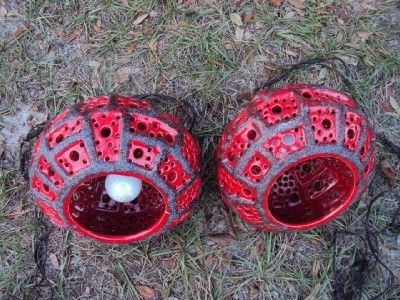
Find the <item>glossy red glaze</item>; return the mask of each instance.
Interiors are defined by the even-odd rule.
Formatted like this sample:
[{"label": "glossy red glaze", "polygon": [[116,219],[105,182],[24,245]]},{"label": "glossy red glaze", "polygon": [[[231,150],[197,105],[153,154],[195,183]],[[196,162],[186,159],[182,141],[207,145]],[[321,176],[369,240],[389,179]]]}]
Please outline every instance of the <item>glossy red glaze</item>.
[{"label": "glossy red glaze", "polygon": [[339,92],[318,86],[297,84],[273,91],[262,91],[256,94],[251,102],[226,126],[216,152],[218,181],[223,200],[228,206],[236,211],[242,219],[257,228],[275,231],[300,230],[310,229],[323,224],[335,217],[343,211],[362,194],[369,182],[374,165],[374,135],[365,117],[350,97]]},{"label": "glossy red glaze", "polygon": [[[139,241],[165,231],[184,221],[192,211],[194,200],[199,196],[201,184],[199,175],[200,165],[200,151],[195,140],[176,117],[167,113],[157,111],[146,101],[119,96],[111,98],[100,96],[78,104],[64,111],[48,124],[36,143],[30,171],[32,190],[38,205],[54,224],[61,226],[71,226],[82,236],[93,238],[106,243],[127,243]],[[105,177],[110,174],[117,174],[139,178],[143,181],[143,189],[136,199],[127,203],[118,203],[108,197],[105,191]]]}]

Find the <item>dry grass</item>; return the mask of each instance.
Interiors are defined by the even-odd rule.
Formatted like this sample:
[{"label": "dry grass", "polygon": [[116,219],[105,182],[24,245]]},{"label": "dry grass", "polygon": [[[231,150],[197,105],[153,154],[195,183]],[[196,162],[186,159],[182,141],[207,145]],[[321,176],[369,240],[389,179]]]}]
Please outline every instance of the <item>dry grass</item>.
[{"label": "dry grass", "polygon": [[[6,117],[15,116],[22,107],[29,107],[32,114],[40,112],[53,116],[69,105],[89,96],[116,92],[127,95],[155,91],[185,98],[193,104],[200,116],[194,130],[207,160],[223,127],[238,111],[243,104],[240,96],[275,74],[281,65],[294,63],[305,57],[338,55],[352,65],[356,97],[378,132],[385,132],[391,140],[398,141],[400,136],[400,120],[390,105],[389,98],[400,100],[400,5],[398,1],[306,1],[306,9],[297,9],[286,0],[280,8],[273,8],[268,1],[180,0],[152,1],[148,0],[122,1],[103,0],[93,1],[0,0],[9,15],[0,18],[0,135],[11,126]],[[214,243],[207,235],[226,231],[226,221],[216,188],[214,176],[210,171],[200,202],[190,220],[169,234],[156,239],[129,246],[108,246],[77,237],[67,230],[54,232],[50,237],[48,251],[52,258],[47,261],[47,274],[57,297],[63,299],[138,299],[144,294],[140,286],[150,287],[159,299],[331,299],[333,284],[331,244],[336,229],[362,230],[362,220],[366,212],[367,196],[338,219],[321,228],[307,232],[287,234],[274,234],[255,230],[240,221],[232,212],[229,216],[237,233],[237,239],[229,245]],[[17,149],[5,140],[6,151],[0,162],[0,296],[28,299],[48,298],[48,288],[35,288],[35,269],[32,252],[34,231],[35,209],[23,180],[18,173]],[[396,285],[385,298],[400,297],[399,246],[393,237],[383,237],[381,248],[384,260],[395,269]],[[288,81],[320,83],[345,90],[336,76],[319,68],[294,74]],[[398,200],[388,197],[373,207],[372,219],[376,227],[386,223]],[[383,289],[387,274],[378,266],[371,271],[375,278],[367,282],[363,296],[367,298]],[[346,269],[354,261],[357,239],[343,239],[339,248],[339,258],[348,263],[341,269]],[[247,19],[242,37],[228,16],[234,12]],[[371,187],[372,192],[388,189],[385,177],[378,171]],[[399,163],[387,148],[381,148],[378,159],[387,158],[398,171]],[[14,133],[20,137],[28,130],[33,120],[26,119]],[[150,14],[142,23],[134,26],[136,18],[144,14]]]}]

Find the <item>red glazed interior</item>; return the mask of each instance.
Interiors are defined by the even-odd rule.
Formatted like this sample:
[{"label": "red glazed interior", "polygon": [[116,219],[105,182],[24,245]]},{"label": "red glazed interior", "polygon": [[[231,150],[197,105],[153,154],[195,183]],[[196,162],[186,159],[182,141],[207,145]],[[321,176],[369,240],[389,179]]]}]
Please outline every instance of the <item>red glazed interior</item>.
[{"label": "red glazed interior", "polygon": [[135,200],[125,203],[119,203],[111,199],[107,194],[105,190],[105,179],[108,174],[99,174],[98,176],[87,178],[82,181],[70,194],[65,201],[64,208],[65,214],[70,223],[83,234],[105,242],[116,243],[137,241],[157,232],[167,220],[168,214],[166,197],[161,194],[155,185],[148,180],[135,176],[143,180],[143,188],[141,193]]},{"label": "red glazed interior", "polygon": [[309,227],[313,227],[324,223],[338,214],[350,204],[356,190],[356,184],[358,179],[357,170],[353,164],[341,158],[334,156],[320,156],[316,157],[303,159],[289,166],[276,176],[269,188],[267,202],[268,210],[272,217],[285,226],[304,229]]}]

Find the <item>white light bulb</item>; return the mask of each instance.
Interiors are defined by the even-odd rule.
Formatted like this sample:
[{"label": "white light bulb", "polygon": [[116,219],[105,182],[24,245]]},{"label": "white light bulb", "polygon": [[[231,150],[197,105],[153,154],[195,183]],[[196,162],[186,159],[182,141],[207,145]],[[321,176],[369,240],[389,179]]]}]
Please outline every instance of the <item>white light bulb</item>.
[{"label": "white light bulb", "polygon": [[140,193],[142,189],[142,180],[134,177],[112,174],[107,176],[105,182],[105,187],[106,191],[110,198],[117,202],[129,202],[135,199]]}]

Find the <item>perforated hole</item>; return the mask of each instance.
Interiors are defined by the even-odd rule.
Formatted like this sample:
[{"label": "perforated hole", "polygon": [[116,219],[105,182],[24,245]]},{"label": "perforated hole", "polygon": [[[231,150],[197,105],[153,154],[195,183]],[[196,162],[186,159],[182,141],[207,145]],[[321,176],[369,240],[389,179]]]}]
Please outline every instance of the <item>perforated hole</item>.
[{"label": "perforated hole", "polygon": [[136,148],[133,153],[134,157],[137,159],[138,159],[142,158],[143,154],[143,150],[139,148]]},{"label": "perforated hole", "polygon": [[353,129],[349,129],[347,132],[347,137],[350,139],[354,139],[355,135],[355,133]]},{"label": "perforated hole", "polygon": [[69,155],[69,156],[71,160],[76,162],[77,161],[79,160],[80,156],[78,152],[74,150],[75,151],[71,151]]},{"label": "perforated hole", "polygon": [[56,143],[60,143],[64,138],[65,137],[61,134],[59,134],[56,138]]},{"label": "perforated hole", "polygon": [[101,129],[100,134],[102,137],[106,138],[110,136],[112,131],[111,130],[109,127],[105,127]]},{"label": "perforated hole", "polygon": [[260,174],[262,170],[261,167],[257,166],[258,165],[253,165],[251,168],[251,173],[254,175],[258,175]]},{"label": "perforated hole", "polygon": [[138,125],[139,130],[142,130],[143,131],[147,129],[147,125],[145,123],[141,122],[139,122]]},{"label": "perforated hole", "polygon": [[330,129],[331,127],[331,121],[328,119],[324,119],[322,122],[323,127],[326,129]]},{"label": "perforated hole", "polygon": [[276,105],[272,107],[272,112],[275,114],[280,114],[282,111],[282,107],[278,105]]}]

